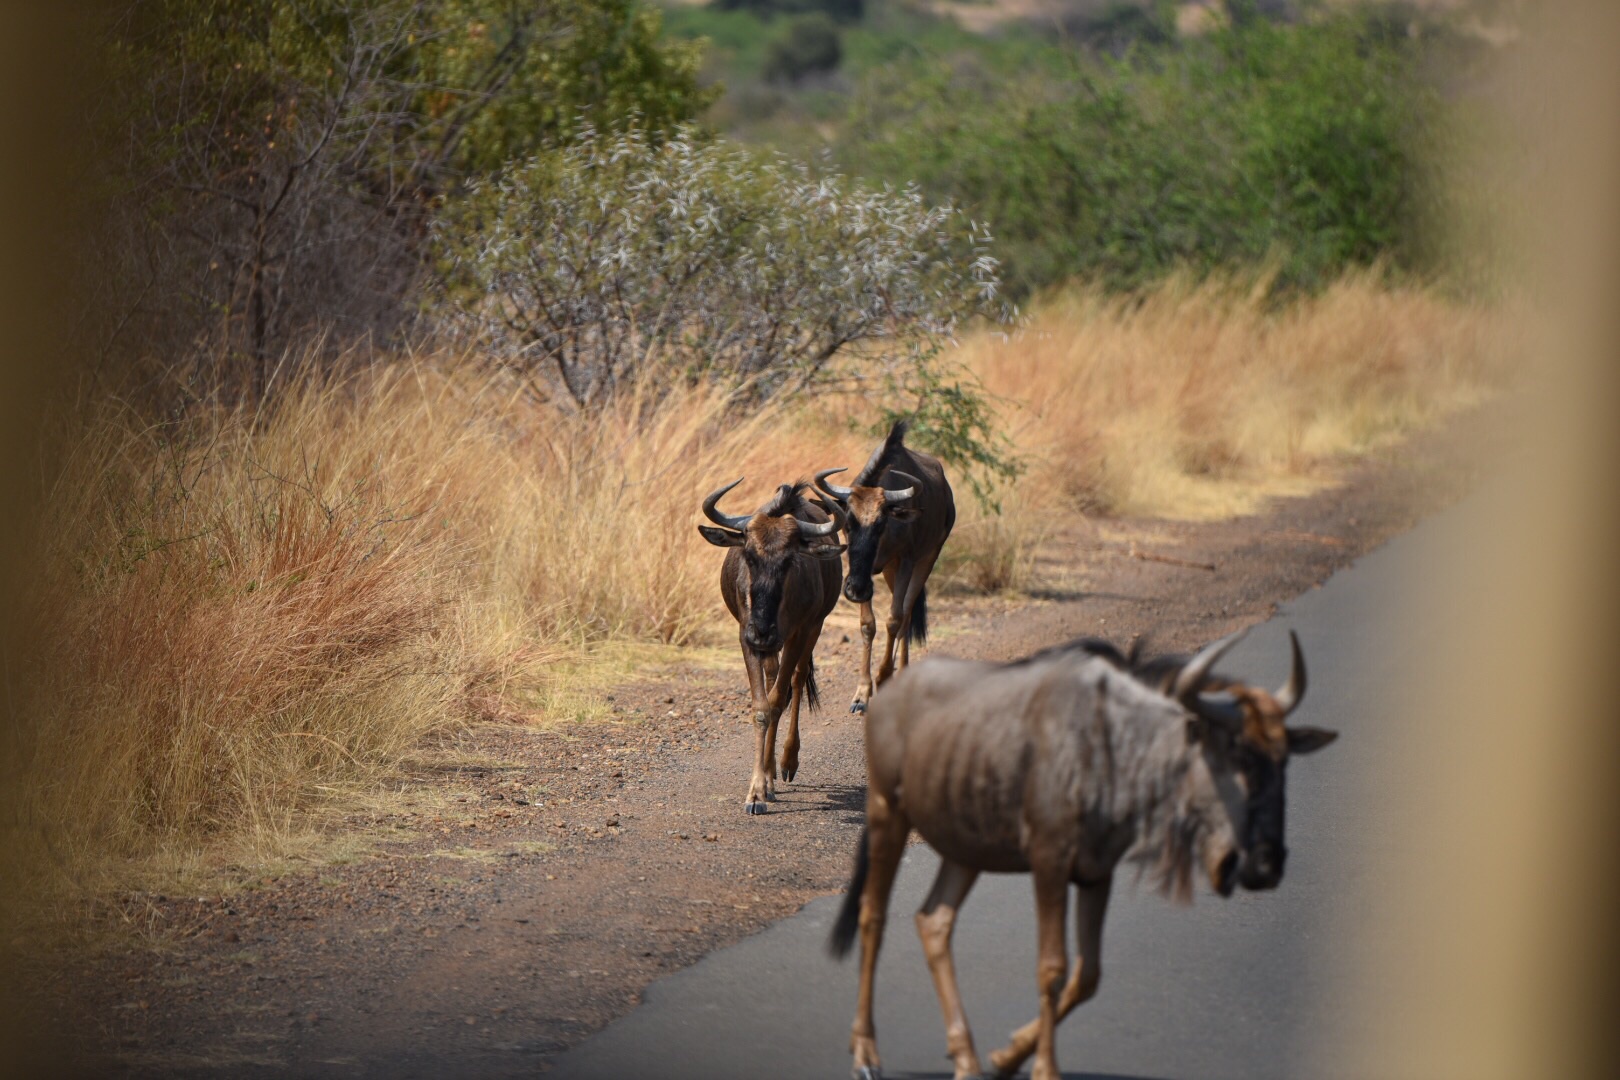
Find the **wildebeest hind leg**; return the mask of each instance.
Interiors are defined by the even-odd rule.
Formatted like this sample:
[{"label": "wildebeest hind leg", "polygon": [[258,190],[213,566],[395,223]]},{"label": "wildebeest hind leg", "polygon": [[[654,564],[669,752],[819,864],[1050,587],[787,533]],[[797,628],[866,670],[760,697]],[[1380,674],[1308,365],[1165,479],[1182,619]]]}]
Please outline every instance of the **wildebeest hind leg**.
[{"label": "wildebeest hind leg", "polygon": [[819,627],[808,634],[802,656],[792,673],[791,703],[789,707],[789,726],[781,757],[780,775],[784,782],[792,782],[796,775],[801,741],[799,730],[800,713],[807,681],[810,674],[814,647],[820,632]]},{"label": "wildebeest hind leg", "polygon": [[909,666],[909,647],[912,635],[912,626],[920,599],[925,589],[933,565],[938,554],[922,558],[913,568],[906,583],[903,608],[904,614],[899,631],[899,657],[898,668]]},{"label": "wildebeest hind leg", "polygon": [[[1100,982],[1101,933],[1111,888],[1111,878],[1098,884],[1082,886],[1077,890],[1076,918],[1077,958],[1058,1002],[1056,1019],[1060,1022],[1071,1011],[1094,996]],[[998,1075],[1012,1076],[1036,1048],[1041,1021],[1037,1018],[1013,1033],[1007,1046],[991,1053],[990,1062]]]},{"label": "wildebeest hind leg", "polygon": [[979,871],[947,860],[943,861],[929,894],[916,916],[916,924],[940,1002],[947,1034],[947,1053],[955,1065],[955,1080],[979,1076],[982,1070],[959,994],[951,948],[955,920],[961,904],[977,879]]},{"label": "wildebeest hind leg", "polygon": [[1031,1071],[1031,1080],[1060,1080],[1055,1054],[1055,1031],[1059,993],[1067,971],[1065,939],[1066,906],[1069,883],[1066,864],[1056,867],[1036,862],[1033,869],[1038,937],[1037,981],[1041,1005],[1035,1061]]},{"label": "wildebeest hind leg", "polygon": [[883,570],[884,577],[891,590],[891,608],[886,624],[886,639],[883,659],[876,675],[876,686],[881,687],[894,672],[897,645],[903,623],[906,598],[913,575],[911,564],[903,564],[897,569],[892,563]]},{"label": "wildebeest hind leg", "polygon": [[873,1015],[873,994],[875,970],[881,945],[890,893],[910,829],[909,823],[902,812],[880,793],[869,790],[867,805],[868,848],[870,863],[869,873],[861,899],[859,926],[862,947],[859,991],[850,1044],[853,1057],[853,1076],[858,1080],[879,1080],[881,1073]]}]

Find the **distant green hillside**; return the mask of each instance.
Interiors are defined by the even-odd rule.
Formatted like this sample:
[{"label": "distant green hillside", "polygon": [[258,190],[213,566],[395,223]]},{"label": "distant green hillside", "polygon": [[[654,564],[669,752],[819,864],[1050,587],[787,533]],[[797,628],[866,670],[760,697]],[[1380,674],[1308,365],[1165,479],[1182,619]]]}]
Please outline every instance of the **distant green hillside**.
[{"label": "distant green hillside", "polygon": [[1205,19],[1198,34],[1181,32],[1176,3],[1075,3],[1057,25],[1001,21],[982,34],[893,0],[815,0],[718,0],[728,7],[679,5],[666,9],[667,34],[708,41],[703,77],[726,88],[705,122],[734,137],[802,156],[828,154],[842,169],[880,183],[918,183],[930,197],[954,202],[990,224],[1016,297],[1080,275],[1132,290],[1179,268],[1263,267],[1280,290],[1311,289],[1351,265],[1384,265],[1393,273],[1435,274],[1446,260],[1434,222],[1442,191],[1433,150],[1461,138],[1468,110],[1439,93],[1443,73],[1489,62],[1488,48],[1457,29],[1463,13],[1428,14],[1410,3],[1328,4],[1232,0],[1228,19]]}]

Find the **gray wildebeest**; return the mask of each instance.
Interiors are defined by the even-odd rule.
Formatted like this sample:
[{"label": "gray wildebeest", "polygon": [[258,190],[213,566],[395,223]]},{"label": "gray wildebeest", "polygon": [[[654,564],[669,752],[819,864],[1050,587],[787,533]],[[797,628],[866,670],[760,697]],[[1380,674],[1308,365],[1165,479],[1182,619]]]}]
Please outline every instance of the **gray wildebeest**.
[{"label": "gray wildebeest", "polygon": [[877,629],[872,604],[874,572],[881,572],[891,591],[885,650],[876,681],[880,687],[896,669],[896,642],[899,646],[898,667],[909,665],[909,645],[927,643],[927,579],[955,523],[953,494],[938,458],[903,445],[908,424],[897,420],[849,488],[830,483],[828,477],[844,472],[844,468],[822,470],[815,475],[816,487],[837,501],[844,511],[850,564],[843,588],[844,596],[859,605],[863,643],[861,675],[850,712],[863,712],[874,689],[870,658]]},{"label": "gray wildebeest", "polygon": [[840,514],[834,506],[805,499],[806,482],[781,485],[775,495],[751,515],[726,515],[717,510],[718,501],[742,479],[708,494],[702,505],[704,514],[719,527],[699,526],[699,531],[709,543],[728,549],[722,566],[721,589],[725,604],[739,625],[740,642],[750,686],[756,731],[756,759],[744,808],[748,814],[765,814],[767,801],[774,801],[777,770],[774,753],[778,722],[791,693],[790,724],[781,759],[781,777],[791,782],[797,770],[800,739],[798,730],[801,701],[807,694],[812,709],[818,704],[812,653],[824,620],[837,603],[843,547],[836,542]]},{"label": "gray wildebeest", "polygon": [[[1058,1080],[1053,1044],[1055,1024],[1098,989],[1102,925],[1115,870],[1125,857],[1154,873],[1163,891],[1188,900],[1199,868],[1219,894],[1276,887],[1284,872],[1284,779],[1288,758],[1327,746],[1337,733],[1283,724],[1305,692],[1305,668],[1296,638],[1289,682],[1275,693],[1211,675],[1212,666],[1242,634],[1217,641],[1192,658],[1168,657],[1144,662],[1098,640],[1080,640],[1007,665],[933,658],[898,674],[872,698],[866,721],[869,780],[866,818],[853,879],[829,945],[835,956],[846,953],[859,929],[862,947],[859,995],[851,1042],[856,1077],[880,1077],[872,1007],[873,980],[891,886],[910,832],[914,827],[942,857],[941,869],[915,920],[945,1017],[948,1052],[959,1080],[982,1071],[960,1000],[950,947],[955,915],[980,872],[1031,872],[1037,912],[1039,1016],[990,1057],[996,1072],[1008,1076],[1033,1052],[1035,1080]],[[1069,886],[1077,886],[1077,957],[1071,973],[1066,957],[1065,922]]]}]

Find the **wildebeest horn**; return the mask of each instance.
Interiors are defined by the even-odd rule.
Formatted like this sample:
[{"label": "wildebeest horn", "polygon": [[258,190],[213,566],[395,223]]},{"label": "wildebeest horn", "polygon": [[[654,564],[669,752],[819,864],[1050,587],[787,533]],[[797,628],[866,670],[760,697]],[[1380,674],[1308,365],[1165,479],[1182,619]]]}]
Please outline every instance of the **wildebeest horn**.
[{"label": "wildebeest horn", "polygon": [[835,519],[824,523],[809,522],[795,518],[801,537],[810,538],[825,536],[835,533],[840,526]]},{"label": "wildebeest horn", "polygon": [[887,445],[887,439],[874,450],[874,451],[856,478],[857,485],[864,485],[876,482],[881,464]]},{"label": "wildebeest horn", "polygon": [[838,529],[844,529],[847,524],[847,518],[840,504],[835,500],[831,502],[818,498],[813,502],[827,513]]},{"label": "wildebeest horn", "polygon": [[817,488],[839,501],[847,500],[853,489],[829,483],[826,478],[833,475],[847,471],[847,466],[819,471],[815,474],[814,481]]},{"label": "wildebeest horn", "polygon": [[921,484],[918,479],[899,470],[891,469],[890,474],[908,481],[912,485],[904,489],[886,489],[884,493],[885,503],[891,505],[904,502],[913,498]]},{"label": "wildebeest horn", "polygon": [[1299,704],[1305,691],[1307,682],[1305,665],[1301,648],[1295,631],[1290,630],[1290,638],[1292,650],[1292,665],[1288,682],[1274,695],[1277,703],[1283,710],[1285,715],[1293,711]]},{"label": "wildebeest horn", "polygon": [[714,523],[738,532],[745,531],[751,515],[734,516],[721,513],[715,508],[719,499],[742,482],[743,478],[712,492],[703,500],[702,508],[705,515]]},{"label": "wildebeest horn", "polygon": [[1178,673],[1172,691],[1172,696],[1184,702],[1191,701],[1216,662],[1232,647],[1245,637],[1248,632],[1246,628],[1212,643],[1195,655]]}]

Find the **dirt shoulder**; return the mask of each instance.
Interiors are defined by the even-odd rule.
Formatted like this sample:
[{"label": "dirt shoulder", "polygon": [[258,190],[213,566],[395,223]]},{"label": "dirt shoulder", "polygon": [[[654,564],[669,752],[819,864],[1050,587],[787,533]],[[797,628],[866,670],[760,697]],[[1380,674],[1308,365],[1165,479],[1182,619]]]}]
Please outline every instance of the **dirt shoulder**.
[{"label": "dirt shoulder", "polygon": [[[14,973],[28,984],[37,1029],[68,1033],[51,1052],[65,1071],[100,1075],[253,1074],[436,1076],[533,1074],[550,1056],[634,1007],[646,984],[843,887],[863,808],[861,723],[846,712],[859,656],[854,611],[842,604],[817,651],[824,706],[805,726],[799,778],[763,818],[742,814],[753,737],[741,671],[679,667],[615,690],[611,722],[548,728],[481,724],[439,761],[425,761],[407,792],[376,813],[353,815],[347,825],[370,852],[355,861],[282,876],[225,896],[132,898],[129,912],[152,928],[139,946]],[[1470,488],[1500,417],[1486,409],[1435,433],[1344,467],[1336,486],[1311,497],[1278,500],[1266,514],[1212,525],[1123,520],[1059,522],[1043,553],[1043,590],[1029,600],[931,597],[934,652],[1006,659],[1084,632],[1123,642],[1147,633],[1158,648],[1189,648],[1254,621]]]}]

